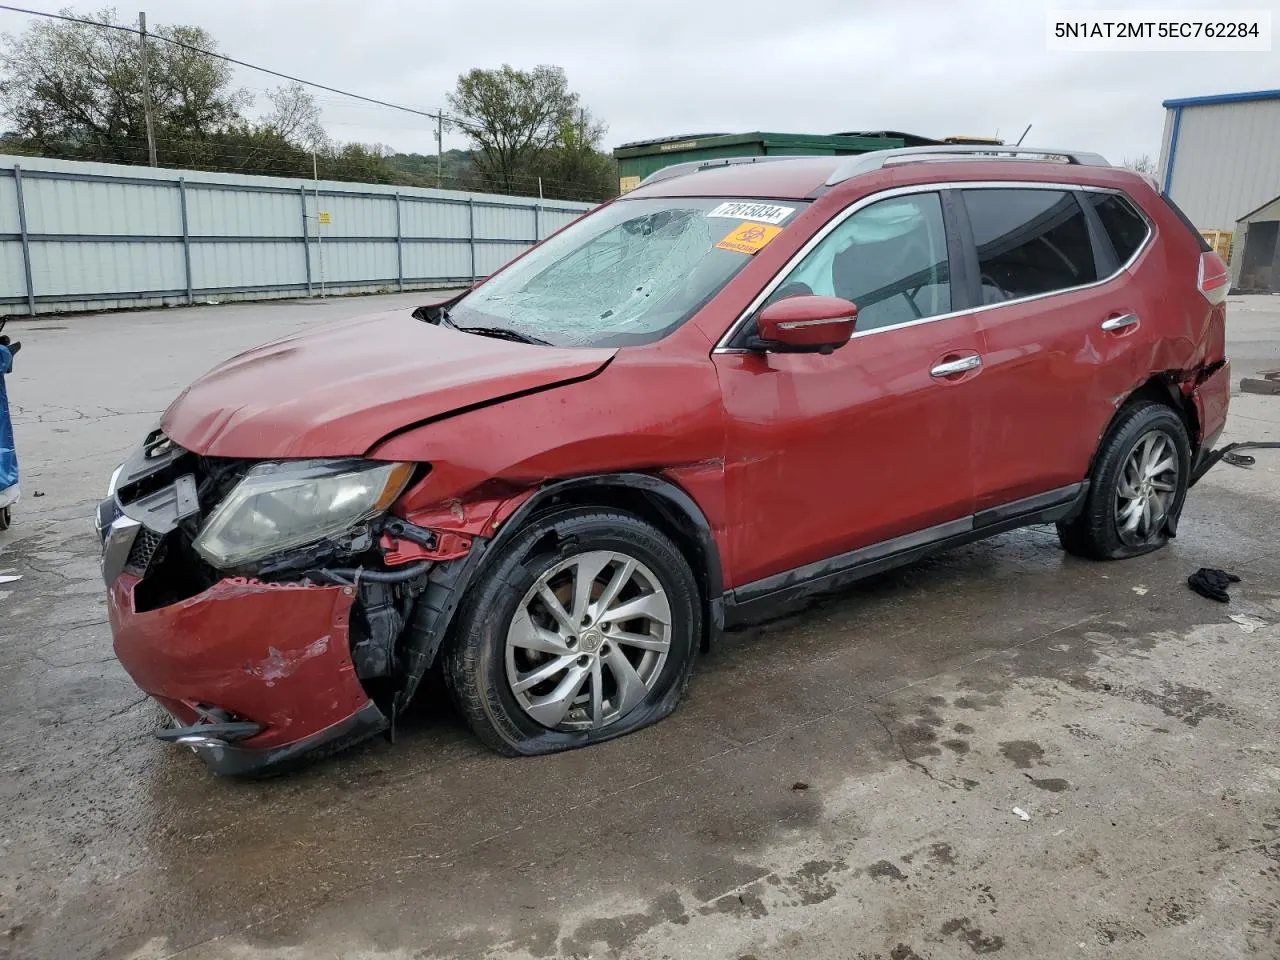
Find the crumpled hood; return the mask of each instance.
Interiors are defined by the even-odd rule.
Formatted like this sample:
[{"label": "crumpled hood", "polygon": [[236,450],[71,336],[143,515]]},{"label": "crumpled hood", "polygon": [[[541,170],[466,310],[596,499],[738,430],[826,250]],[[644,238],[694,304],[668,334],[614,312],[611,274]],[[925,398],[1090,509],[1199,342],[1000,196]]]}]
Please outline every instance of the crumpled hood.
[{"label": "crumpled hood", "polygon": [[202,455],[258,459],[361,455],[393,431],[471,406],[589,376],[601,369],[614,355],[615,349],[565,349],[516,343],[447,329],[417,320],[405,311],[340,322],[273,342],[231,358],[197,380],[172,403],[162,418],[162,429],[176,444]]}]

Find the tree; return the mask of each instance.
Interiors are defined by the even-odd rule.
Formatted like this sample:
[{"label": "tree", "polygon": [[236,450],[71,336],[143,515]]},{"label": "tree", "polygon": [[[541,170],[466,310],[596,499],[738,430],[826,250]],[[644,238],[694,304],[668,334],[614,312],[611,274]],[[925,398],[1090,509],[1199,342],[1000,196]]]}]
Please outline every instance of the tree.
[{"label": "tree", "polygon": [[274,133],[287,142],[309,152],[324,152],[330,143],[321,123],[321,111],[313,95],[300,83],[294,83],[286,87],[282,86],[267,92],[266,96],[272,107],[271,111],[261,121],[260,128]]},{"label": "tree", "polygon": [[579,96],[569,91],[564,69],[554,66],[539,66],[530,71],[522,71],[505,64],[497,70],[474,69],[459,77],[455,91],[448,96],[448,104],[456,118],[453,125],[464,131],[476,148],[478,172],[488,186],[506,192],[516,191],[522,186],[527,193],[534,161],[554,144],[578,105]]},{"label": "tree", "polygon": [[[38,20],[19,36],[4,34],[0,54],[0,110],[11,122],[17,134],[38,148],[42,155],[139,162],[147,156],[139,37],[111,26],[120,26],[115,9],[106,8],[86,18],[95,24]],[[215,40],[199,27],[166,25],[155,28],[156,39],[150,41],[149,82],[158,154],[170,164],[182,163],[190,150],[187,141],[203,139],[236,123],[250,96],[232,87],[231,65],[190,48],[215,49]]]},{"label": "tree", "polygon": [[554,143],[534,161],[533,172],[543,179],[544,196],[562,199],[583,200],[603,200],[616,194],[616,165],[613,159],[599,149],[607,129],[606,125],[598,120],[584,107],[578,107],[562,120]]},{"label": "tree", "polygon": [[321,177],[344,180],[387,184],[397,182],[396,170],[389,160],[391,152],[385,145],[348,143],[340,146],[332,145],[319,160],[319,172]]},{"label": "tree", "polygon": [[1126,158],[1123,162],[1123,166],[1130,171],[1141,174],[1154,177],[1156,174],[1156,163],[1149,154],[1144,154],[1134,159],[1130,159]]}]

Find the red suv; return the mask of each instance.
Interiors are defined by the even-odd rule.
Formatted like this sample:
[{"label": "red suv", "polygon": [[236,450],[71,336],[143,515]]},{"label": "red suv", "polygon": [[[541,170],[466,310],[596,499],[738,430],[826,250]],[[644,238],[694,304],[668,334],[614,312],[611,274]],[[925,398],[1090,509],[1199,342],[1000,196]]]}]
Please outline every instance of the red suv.
[{"label": "red suv", "polygon": [[229,360],[189,387],[113,479],[98,516],[115,649],[125,668],[176,720],[160,738],[191,746],[216,770],[243,774],[335,749],[391,727],[436,663],[477,736],[506,754],[536,754],[586,745],[649,725],[673,710],[687,686],[696,652],[726,627],[938,550],[1029,524],[1056,523],[1065,550],[1101,560],[1154,551],[1174,535],[1186,490],[1207,467],[1227,413],[1229,372],[1223,344],[1227,271],[1181,214],[1140,177],[1074,151],[944,147],[887,151],[850,158],[764,158],[672,166],[564,229],[465,294],[427,307],[344,322],[266,345]]}]

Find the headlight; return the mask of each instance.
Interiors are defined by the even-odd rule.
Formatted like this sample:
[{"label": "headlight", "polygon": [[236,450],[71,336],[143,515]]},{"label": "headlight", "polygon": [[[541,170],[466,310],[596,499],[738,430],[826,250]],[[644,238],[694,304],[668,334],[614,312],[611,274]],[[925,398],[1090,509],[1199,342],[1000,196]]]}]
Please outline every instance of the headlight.
[{"label": "headlight", "polygon": [[192,545],[215,569],[236,566],[345,533],[355,525],[385,511],[402,492],[414,469],[411,463],[381,463],[350,459],[261,463],[251,469],[209,517]]}]

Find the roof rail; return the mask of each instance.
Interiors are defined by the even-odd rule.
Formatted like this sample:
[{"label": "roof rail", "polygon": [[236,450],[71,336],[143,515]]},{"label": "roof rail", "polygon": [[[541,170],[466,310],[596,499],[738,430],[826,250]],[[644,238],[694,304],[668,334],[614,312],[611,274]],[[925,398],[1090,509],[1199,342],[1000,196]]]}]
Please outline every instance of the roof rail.
[{"label": "roof rail", "polygon": [[1064,158],[1067,163],[1090,166],[1111,166],[1102,156],[1095,153],[1064,149],[990,145],[937,145],[875,151],[853,157],[838,167],[826,181],[826,186],[830,187],[856,176],[875,171],[887,166],[916,162],[990,159],[995,160],[1018,160]]},{"label": "roof rail", "polygon": [[795,156],[752,156],[717,158],[698,161],[692,161],[666,166],[647,176],[637,185],[636,189],[658,182],[708,169],[724,166],[796,159]]}]

